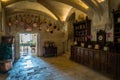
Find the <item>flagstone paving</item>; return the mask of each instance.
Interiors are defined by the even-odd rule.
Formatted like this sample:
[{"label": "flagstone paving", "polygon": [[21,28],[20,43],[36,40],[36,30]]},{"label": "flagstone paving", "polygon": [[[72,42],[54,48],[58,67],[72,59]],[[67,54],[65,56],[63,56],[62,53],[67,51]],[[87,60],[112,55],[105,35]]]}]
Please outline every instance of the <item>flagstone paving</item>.
[{"label": "flagstone paving", "polygon": [[47,58],[42,57],[30,56],[22,57],[16,62],[11,70],[4,74],[0,74],[0,80],[112,80],[107,77],[102,75],[102,74],[96,72],[86,67],[81,65],[74,62],[69,59],[69,56],[63,55],[62,56],[54,57],[45,57]]}]

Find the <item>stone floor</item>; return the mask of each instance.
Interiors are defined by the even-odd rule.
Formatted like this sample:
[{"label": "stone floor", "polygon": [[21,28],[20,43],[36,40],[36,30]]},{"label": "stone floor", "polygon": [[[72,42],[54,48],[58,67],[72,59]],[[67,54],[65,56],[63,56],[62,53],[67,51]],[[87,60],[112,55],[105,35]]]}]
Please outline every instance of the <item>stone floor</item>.
[{"label": "stone floor", "polygon": [[76,63],[70,60],[68,55],[66,54],[64,54],[64,55],[56,57],[45,57],[47,58],[41,57],[40,58],[38,57],[32,56],[22,57],[15,63],[13,68],[9,72],[4,74],[0,74],[0,80],[112,80],[107,77],[102,75],[102,74],[96,72],[86,67]]}]

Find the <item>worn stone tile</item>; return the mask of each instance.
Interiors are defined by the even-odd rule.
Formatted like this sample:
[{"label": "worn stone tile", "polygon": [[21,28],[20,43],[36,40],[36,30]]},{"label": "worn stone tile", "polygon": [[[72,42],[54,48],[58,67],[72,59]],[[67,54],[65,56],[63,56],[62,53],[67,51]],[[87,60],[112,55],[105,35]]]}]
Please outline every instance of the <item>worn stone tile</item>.
[{"label": "worn stone tile", "polygon": [[56,57],[49,57],[43,58],[45,57],[28,56],[20,58],[14,65],[14,67],[7,73],[2,75],[2,77],[0,74],[0,80],[111,80],[107,77],[102,75],[101,74],[94,71],[86,67],[74,62],[69,59],[69,54],[64,54],[64,55]]}]

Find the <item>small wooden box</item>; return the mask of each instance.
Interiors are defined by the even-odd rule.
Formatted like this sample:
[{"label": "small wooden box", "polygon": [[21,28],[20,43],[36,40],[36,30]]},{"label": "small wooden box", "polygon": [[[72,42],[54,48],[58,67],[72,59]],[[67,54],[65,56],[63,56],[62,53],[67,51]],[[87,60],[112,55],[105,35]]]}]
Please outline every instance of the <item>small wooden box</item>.
[{"label": "small wooden box", "polygon": [[3,60],[5,61],[0,61],[0,71],[4,71],[5,72],[11,69],[12,67],[12,61],[10,60]]}]

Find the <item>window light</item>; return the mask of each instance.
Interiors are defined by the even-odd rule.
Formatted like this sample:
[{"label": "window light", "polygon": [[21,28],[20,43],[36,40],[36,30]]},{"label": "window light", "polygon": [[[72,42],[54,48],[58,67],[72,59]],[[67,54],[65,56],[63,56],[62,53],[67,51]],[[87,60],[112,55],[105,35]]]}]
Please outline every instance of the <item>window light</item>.
[{"label": "window light", "polygon": [[105,1],[106,0],[96,0],[100,3],[101,3]]},{"label": "window light", "polygon": [[10,0],[1,0],[1,2],[8,2]]},{"label": "window light", "polygon": [[79,3],[83,8],[88,9],[89,7],[81,0],[79,0]]}]

